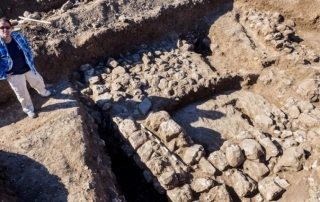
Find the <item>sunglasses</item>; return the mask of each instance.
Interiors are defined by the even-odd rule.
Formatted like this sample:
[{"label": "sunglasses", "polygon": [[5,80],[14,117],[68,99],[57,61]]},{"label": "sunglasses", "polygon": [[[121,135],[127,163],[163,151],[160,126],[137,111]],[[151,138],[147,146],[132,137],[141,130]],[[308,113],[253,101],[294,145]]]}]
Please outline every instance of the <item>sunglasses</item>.
[{"label": "sunglasses", "polygon": [[0,28],[2,30],[7,29],[8,30],[12,28],[9,26],[3,26],[1,27]]}]

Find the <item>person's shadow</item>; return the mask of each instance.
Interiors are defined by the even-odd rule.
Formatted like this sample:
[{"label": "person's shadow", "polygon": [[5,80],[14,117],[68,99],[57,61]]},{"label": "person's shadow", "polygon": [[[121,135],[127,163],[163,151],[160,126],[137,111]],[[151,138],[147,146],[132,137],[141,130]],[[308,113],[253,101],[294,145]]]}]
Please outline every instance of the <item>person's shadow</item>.
[{"label": "person's shadow", "polygon": [[[225,116],[223,113],[215,110],[204,110],[198,109],[194,104],[183,109],[178,111],[173,115],[173,119],[180,124],[195,143],[203,145],[205,149],[209,152],[218,151],[222,145],[224,141],[219,132],[213,129],[210,125],[205,125],[209,123],[208,122],[219,119]],[[198,120],[201,126],[197,126],[196,127]]]},{"label": "person's shadow", "polygon": [[60,182],[60,178],[55,175],[49,173],[46,167],[32,159],[24,155],[2,151],[0,149],[0,172],[2,171],[1,175],[5,177],[5,184],[9,186],[8,189],[12,191],[20,201],[52,201],[63,202],[67,201],[68,192],[64,185]]},{"label": "person's shadow", "polygon": [[[165,110],[169,112],[174,120],[180,124],[183,127],[187,134],[195,143],[203,145],[208,152],[212,152],[220,149],[224,141],[220,133],[212,128],[208,127],[200,127],[192,126],[192,122],[193,123],[201,119],[216,120],[221,118],[225,116],[224,114],[216,110],[205,110],[197,109],[195,105],[196,103],[200,104],[204,101],[212,97],[209,93],[205,94],[196,96],[188,96],[188,98],[180,99],[183,101],[177,101],[170,99],[163,98],[152,96],[150,98],[153,102],[153,111]],[[182,110],[184,113],[177,114]]]},{"label": "person's shadow", "polygon": [[[113,102],[112,106],[109,112],[104,112],[104,117],[109,117],[108,120],[113,117],[119,117],[124,118],[132,117],[136,120],[141,121],[145,120],[149,113],[153,113],[161,111],[167,111],[176,122],[184,128],[186,135],[190,137],[195,143],[203,145],[204,147],[209,153],[220,149],[224,141],[220,133],[213,129],[209,127],[195,127],[191,124],[201,119],[216,120],[221,118],[225,116],[223,113],[215,110],[202,110],[195,107],[192,108],[189,114],[187,113],[182,113],[179,115],[175,114],[183,107],[193,106],[193,99],[189,99],[191,105],[183,105],[187,103],[185,103],[181,106],[182,103],[173,99],[166,98],[158,96],[148,96],[147,99],[151,100],[152,106],[148,114],[143,115],[139,113],[134,116],[134,113],[138,108],[141,102],[130,100],[124,100],[116,102]],[[106,103],[109,100],[105,100]]]}]

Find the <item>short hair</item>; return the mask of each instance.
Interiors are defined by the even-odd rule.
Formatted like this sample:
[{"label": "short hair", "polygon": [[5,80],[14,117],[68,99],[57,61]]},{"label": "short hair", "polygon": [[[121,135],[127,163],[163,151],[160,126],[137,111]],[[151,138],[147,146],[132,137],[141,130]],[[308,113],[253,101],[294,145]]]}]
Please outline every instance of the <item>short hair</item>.
[{"label": "short hair", "polygon": [[1,17],[3,18],[0,18],[0,22],[7,22],[12,28],[12,25],[9,19],[5,17]]}]

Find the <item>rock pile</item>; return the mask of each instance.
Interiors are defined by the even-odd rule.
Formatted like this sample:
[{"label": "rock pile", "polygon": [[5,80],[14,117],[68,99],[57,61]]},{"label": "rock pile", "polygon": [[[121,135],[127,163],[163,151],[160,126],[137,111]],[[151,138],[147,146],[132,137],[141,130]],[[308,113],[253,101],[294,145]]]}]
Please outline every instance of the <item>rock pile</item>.
[{"label": "rock pile", "polygon": [[188,44],[184,41],[177,43],[182,45],[178,48],[173,48],[176,46],[169,41],[163,41],[156,47],[147,47],[142,44],[142,48],[133,54],[121,55],[117,60],[110,58],[104,63],[100,63],[95,67],[88,64],[80,66],[80,73],[75,73],[74,76],[79,79],[83,75],[84,80],[77,82],[78,86],[82,88],[81,92],[85,96],[90,96],[98,106],[114,115],[118,115],[122,113],[136,117],[143,117],[151,110],[169,109],[174,107],[183,102],[190,102],[194,99],[212,93],[222,83],[228,80],[233,80],[232,76],[228,75],[221,77],[215,72],[202,60],[200,55],[189,51]]},{"label": "rock pile", "polygon": [[295,62],[305,64],[318,63],[320,59],[320,55],[311,50],[306,47],[299,44],[302,40],[297,34],[295,27],[296,25],[293,20],[285,20],[284,16],[277,12],[271,13],[266,13],[254,10],[250,10],[245,12],[240,21],[245,26],[255,32],[258,36],[263,38],[264,42],[268,45],[270,45],[279,51],[282,51],[290,55]]}]

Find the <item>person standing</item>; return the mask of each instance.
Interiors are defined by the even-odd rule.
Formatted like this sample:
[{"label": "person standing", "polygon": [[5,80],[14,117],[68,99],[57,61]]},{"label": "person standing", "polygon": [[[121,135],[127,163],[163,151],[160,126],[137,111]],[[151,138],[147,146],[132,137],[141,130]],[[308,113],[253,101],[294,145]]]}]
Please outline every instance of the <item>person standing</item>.
[{"label": "person standing", "polygon": [[17,98],[21,104],[23,110],[28,116],[32,118],[36,118],[37,114],[35,113],[34,108],[29,92],[27,88],[27,81],[31,87],[35,89],[41,96],[46,97],[51,95],[50,91],[46,89],[42,76],[36,71],[35,67],[31,48],[27,40],[21,33],[12,31],[12,25],[9,19],[4,17],[0,19],[0,80],[4,80],[6,79],[14,92]]}]

